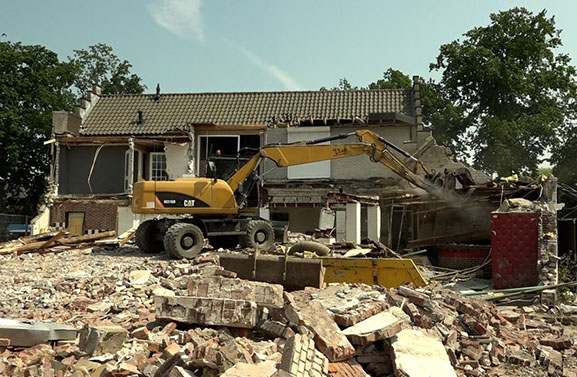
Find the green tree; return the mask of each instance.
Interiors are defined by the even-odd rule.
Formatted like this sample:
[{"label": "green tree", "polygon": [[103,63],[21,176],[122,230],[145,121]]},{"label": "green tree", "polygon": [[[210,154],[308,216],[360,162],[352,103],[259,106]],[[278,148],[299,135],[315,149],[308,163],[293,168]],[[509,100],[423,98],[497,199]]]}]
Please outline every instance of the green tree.
[{"label": "green tree", "polygon": [[53,110],[70,110],[75,99],[70,89],[78,69],[72,64],[60,62],[56,54],[42,46],[32,46],[9,42],[0,42],[0,162],[0,212],[20,213],[34,215],[46,187],[46,177],[50,163],[49,148],[43,144],[51,134],[51,119]]},{"label": "green tree", "polygon": [[561,135],[559,143],[554,147],[552,152],[551,161],[554,167],[553,172],[558,178],[560,182],[569,184],[577,189],[577,124],[573,124],[573,126],[565,130],[564,135]]},{"label": "green tree", "polygon": [[[432,128],[434,137],[438,143],[450,147],[457,152],[458,155],[462,155],[465,150],[464,145],[453,142],[456,138],[454,125],[462,121],[463,109],[454,105],[442,92],[440,86],[431,79],[420,83],[421,103],[422,109],[423,123]],[[412,89],[413,84],[409,76],[398,70],[389,67],[383,74],[383,78],[369,84],[368,88],[372,90],[383,89],[403,89],[408,90]]]},{"label": "green tree", "polygon": [[103,94],[141,94],[147,88],[141,82],[141,78],[137,75],[130,72],[132,65],[126,60],[121,61],[114,53],[112,47],[105,44],[100,43],[89,47],[87,50],[74,50],[74,56],[69,58],[71,63],[78,67],[79,73],[75,79],[74,84],[78,91],[77,95],[81,95],[91,89],[94,83],[101,85]]},{"label": "green tree", "polygon": [[339,83],[338,86],[328,89],[324,86],[319,89],[321,91],[327,91],[329,90],[334,91],[345,90],[343,91],[352,90],[358,90],[367,89],[360,87],[354,86],[350,83],[346,77],[339,79]]},{"label": "green tree", "polygon": [[442,72],[442,78],[437,88],[442,103],[435,105],[438,109],[438,119],[433,117],[431,122],[437,134],[441,133],[455,145],[466,145],[465,151],[473,155],[474,166],[503,175],[509,175],[515,172],[535,172],[544,152],[549,149],[562,150],[556,146],[564,142],[562,137],[571,126],[569,119],[575,119],[576,112],[575,99],[577,95],[576,72],[567,54],[559,53],[557,49],[561,46],[560,30],[555,27],[554,17],[548,17],[545,11],[534,14],[524,8],[515,8],[490,15],[491,22],[488,26],[475,28],[464,34],[464,38],[441,46],[437,61],[429,67]]},{"label": "green tree", "polygon": [[392,68],[388,68],[383,74],[383,78],[369,84],[368,88],[372,90],[381,89],[405,89],[410,90],[412,87],[412,82],[409,76],[398,70]]}]

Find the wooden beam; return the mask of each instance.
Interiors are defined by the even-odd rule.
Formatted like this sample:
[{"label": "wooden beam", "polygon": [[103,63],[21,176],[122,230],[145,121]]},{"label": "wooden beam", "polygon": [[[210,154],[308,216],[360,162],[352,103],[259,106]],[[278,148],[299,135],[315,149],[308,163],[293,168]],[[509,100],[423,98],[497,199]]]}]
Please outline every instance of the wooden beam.
[{"label": "wooden beam", "polygon": [[67,230],[62,230],[43,244],[40,248],[41,249],[43,249],[50,246],[65,235]]},{"label": "wooden beam", "polygon": [[[109,231],[105,232],[93,234],[74,237],[64,238],[59,240],[55,240],[55,243],[58,245],[81,244],[79,243],[89,242],[104,238],[113,237],[116,235],[116,231]],[[43,241],[41,242],[34,242],[24,245],[17,246],[0,249],[0,255],[9,254],[15,252],[22,254],[42,250],[43,246],[48,242]]]}]

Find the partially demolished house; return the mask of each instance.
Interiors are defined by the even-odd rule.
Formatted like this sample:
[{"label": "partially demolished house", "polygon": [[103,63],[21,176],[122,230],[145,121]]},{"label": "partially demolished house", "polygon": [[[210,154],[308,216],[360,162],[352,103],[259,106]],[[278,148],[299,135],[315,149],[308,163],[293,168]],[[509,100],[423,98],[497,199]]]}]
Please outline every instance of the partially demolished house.
[{"label": "partially demolished house", "polygon": [[[369,128],[422,161],[432,171],[447,175],[466,168],[451,159],[447,149],[437,145],[430,132],[422,125],[419,80],[415,76],[412,90],[375,90],[162,94],[158,88],[155,94],[131,95],[102,95],[98,85],[83,98],[73,113],[55,112],[53,116],[54,137],[50,200],[43,218],[50,227],[69,229],[72,234],[91,233],[114,229],[121,232],[133,226],[137,222],[130,210],[132,183],[139,179],[156,180],[171,180],[185,175],[206,176],[208,158],[216,156],[219,177],[224,178],[258,148],[264,144],[314,139]],[[488,219],[452,225],[442,216],[420,215],[397,200],[418,194],[405,182],[381,165],[373,163],[364,156],[277,169],[270,162],[260,167],[261,187],[252,196],[252,205],[260,207],[261,216],[288,222],[292,231],[311,231],[317,227],[320,212],[327,202],[327,193],[334,192],[381,197],[381,240],[392,246],[440,229],[446,233],[468,233],[478,228],[489,229]],[[486,181],[487,176],[469,169],[470,177],[478,183]],[[472,227],[453,231],[450,226]],[[332,200],[336,208],[343,204]]]}]

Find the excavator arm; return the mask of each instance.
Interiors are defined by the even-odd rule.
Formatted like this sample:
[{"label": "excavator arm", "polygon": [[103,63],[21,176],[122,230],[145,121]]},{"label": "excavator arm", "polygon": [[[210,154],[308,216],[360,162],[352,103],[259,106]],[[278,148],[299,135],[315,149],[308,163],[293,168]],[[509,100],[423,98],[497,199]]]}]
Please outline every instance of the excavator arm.
[{"label": "excavator arm", "polygon": [[[432,185],[416,174],[403,164],[390,150],[390,148],[414,160],[424,170],[424,166],[418,160],[406,152],[370,130],[359,130],[353,133],[343,134],[319,139],[288,144],[269,145],[264,147],[226,181],[234,193],[239,186],[258,166],[263,159],[270,159],[279,167],[283,167],[355,156],[366,154],[374,162],[383,164],[399,176],[415,185],[428,191],[432,189]],[[323,145],[318,144],[334,140],[348,138],[355,135],[359,141],[355,143]]]}]

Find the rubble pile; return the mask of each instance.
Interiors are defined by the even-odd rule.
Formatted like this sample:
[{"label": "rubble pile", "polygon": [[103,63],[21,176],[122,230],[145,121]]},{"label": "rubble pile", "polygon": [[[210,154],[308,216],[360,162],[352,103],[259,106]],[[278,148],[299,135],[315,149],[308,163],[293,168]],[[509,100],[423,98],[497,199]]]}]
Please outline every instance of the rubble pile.
[{"label": "rubble pile", "polygon": [[[553,308],[542,306],[518,308],[499,308],[487,302],[465,298],[440,286],[430,286],[425,290],[404,286],[394,289],[356,284],[332,284],[323,289],[309,288],[289,293],[280,285],[237,279],[236,274],[221,268],[217,254],[205,254],[191,261],[169,261],[160,256],[142,256],[132,251],[125,253],[70,251],[65,259],[49,253],[1,257],[3,289],[0,293],[2,316],[7,318],[40,320],[72,325],[79,333],[75,339],[55,339],[24,347],[8,336],[0,337],[0,374],[8,376],[78,376],[217,377],[262,377],[463,376],[576,376],[577,363],[574,328],[570,318],[577,313],[577,307],[566,306]],[[0,321],[0,335],[4,324]]]}]

